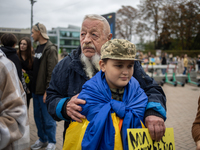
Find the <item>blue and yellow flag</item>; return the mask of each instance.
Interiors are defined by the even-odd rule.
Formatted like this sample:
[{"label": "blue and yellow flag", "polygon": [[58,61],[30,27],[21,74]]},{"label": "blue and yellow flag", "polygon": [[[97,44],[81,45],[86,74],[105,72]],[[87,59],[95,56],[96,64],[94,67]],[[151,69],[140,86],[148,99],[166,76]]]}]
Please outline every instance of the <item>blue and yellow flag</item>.
[{"label": "blue and yellow flag", "polygon": [[80,123],[73,121],[70,123],[69,127],[66,132],[64,145],[63,148],[65,150],[73,149],[74,150],[108,150],[121,149],[128,150],[127,135],[127,128],[141,128],[145,110],[148,100],[146,95],[136,79],[132,77],[128,84],[125,88],[122,102],[117,100],[111,99],[111,92],[105,78],[105,74],[100,70],[94,77],[89,80],[83,85],[82,90],[77,98],[86,100],[86,105],[81,105],[83,109],[81,114],[85,115],[87,119],[83,119],[83,123]]}]

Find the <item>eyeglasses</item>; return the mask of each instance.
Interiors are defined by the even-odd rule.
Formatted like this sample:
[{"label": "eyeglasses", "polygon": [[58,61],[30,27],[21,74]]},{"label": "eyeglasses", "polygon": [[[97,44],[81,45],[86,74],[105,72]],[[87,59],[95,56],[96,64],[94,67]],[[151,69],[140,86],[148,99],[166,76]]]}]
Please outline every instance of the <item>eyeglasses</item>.
[{"label": "eyeglasses", "polygon": [[40,31],[39,25],[39,21],[37,24],[34,25],[37,26],[38,30]]}]

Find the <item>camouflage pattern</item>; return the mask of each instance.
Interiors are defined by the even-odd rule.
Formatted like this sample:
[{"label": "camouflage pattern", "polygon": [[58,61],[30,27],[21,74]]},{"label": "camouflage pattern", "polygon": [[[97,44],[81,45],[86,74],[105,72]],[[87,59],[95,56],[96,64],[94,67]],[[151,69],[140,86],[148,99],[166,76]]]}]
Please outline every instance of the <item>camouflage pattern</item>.
[{"label": "camouflage pattern", "polygon": [[108,41],[102,46],[101,51],[101,59],[109,58],[109,59],[126,60],[138,60],[136,59],[135,59],[136,53],[136,49],[135,45],[127,40],[121,39],[113,39]]}]

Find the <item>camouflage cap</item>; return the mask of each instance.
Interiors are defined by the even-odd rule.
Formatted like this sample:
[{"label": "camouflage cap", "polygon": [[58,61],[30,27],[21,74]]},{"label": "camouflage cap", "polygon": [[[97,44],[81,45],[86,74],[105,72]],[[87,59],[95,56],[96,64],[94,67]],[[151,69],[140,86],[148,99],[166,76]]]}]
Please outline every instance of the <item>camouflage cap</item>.
[{"label": "camouflage cap", "polygon": [[101,48],[101,59],[109,58],[109,59],[126,60],[137,60],[139,59],[135,59],[136,53],[136,49],[135,45],[127,40],[121,39],[112,39],[114,40],[110,40],[105,43]]}]

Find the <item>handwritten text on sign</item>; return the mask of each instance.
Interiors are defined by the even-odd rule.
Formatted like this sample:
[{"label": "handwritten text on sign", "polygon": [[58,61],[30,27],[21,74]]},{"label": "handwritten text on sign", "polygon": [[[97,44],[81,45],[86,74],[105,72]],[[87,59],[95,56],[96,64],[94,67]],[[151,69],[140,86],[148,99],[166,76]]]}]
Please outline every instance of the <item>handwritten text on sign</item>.
[{"label": "handwritten text on sign", "polygon": [[139,129],[127,129],[128,137],[128,142],[129,150],[175,150],[174,135],[173,128],[166,128],[165,134],[164,135],[160,142],[156,142],[151,139],[149,132],[147,128],[143,128]]}]

